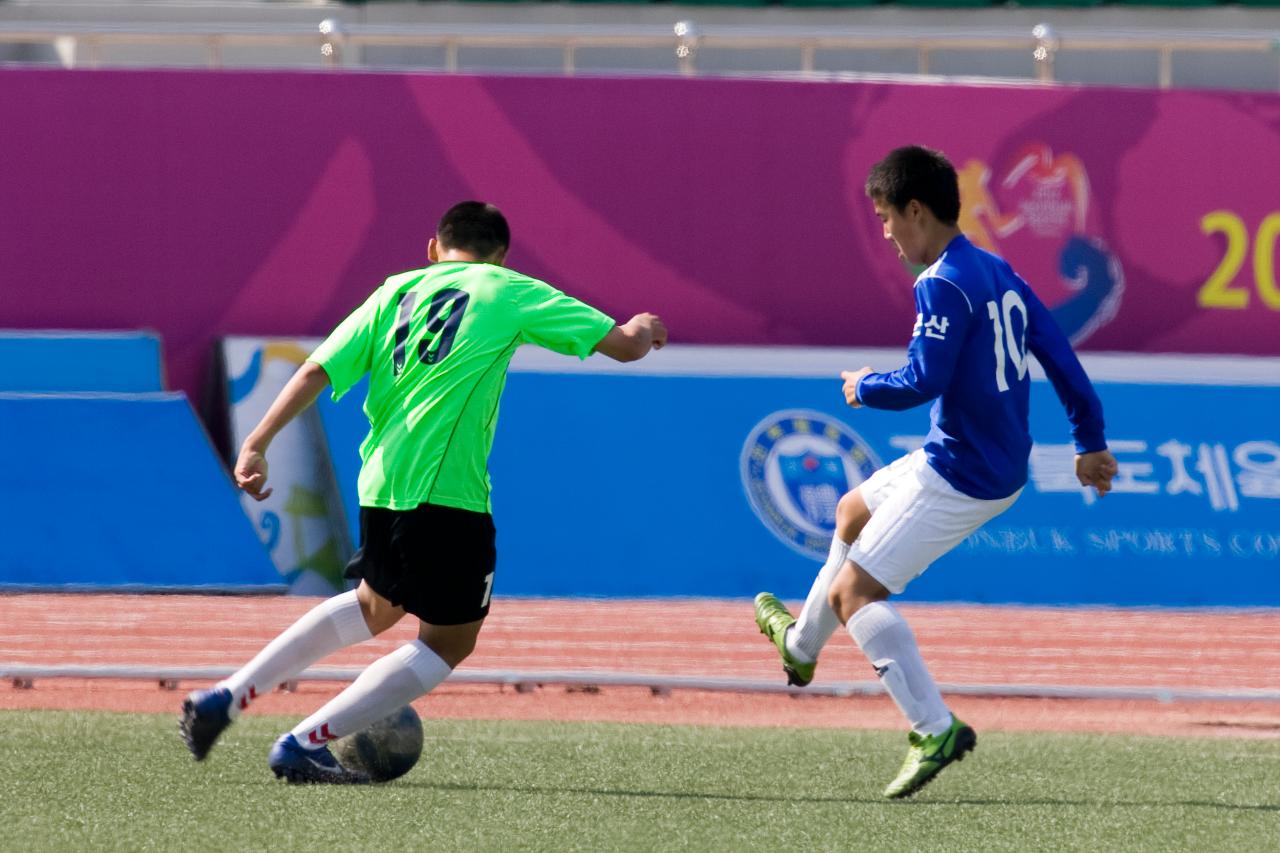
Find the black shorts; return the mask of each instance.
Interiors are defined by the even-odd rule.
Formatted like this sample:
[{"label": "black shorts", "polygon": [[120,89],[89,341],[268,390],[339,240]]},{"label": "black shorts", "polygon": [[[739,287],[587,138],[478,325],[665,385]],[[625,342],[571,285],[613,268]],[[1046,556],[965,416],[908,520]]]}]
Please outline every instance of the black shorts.
[{"label": "black shorts", "polygon": [[346,578],[363,579],[375,592],[431,625],[456,625],[479,620],[488,614],[496,560],[495,528],[490,514],[425,503],[412,510],[400,511],[381,508],[360,508],[360,547],[345,569]]}]

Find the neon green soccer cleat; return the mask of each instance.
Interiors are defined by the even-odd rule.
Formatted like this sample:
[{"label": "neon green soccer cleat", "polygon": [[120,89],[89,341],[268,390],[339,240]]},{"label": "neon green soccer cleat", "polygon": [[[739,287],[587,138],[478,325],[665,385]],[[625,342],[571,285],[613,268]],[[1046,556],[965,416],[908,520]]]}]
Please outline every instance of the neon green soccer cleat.
[{"label": "neon green soccer cleat", "polygon": [[885,790],[885,796],[894,799],[911,796],[927,784],[945,767],[955,761],[959,761],[976,746],[976,734],[972,728],[953,716],[951,726],[940,735],[922,735],[913,731],[908,736],[910,747],[905,761],[898,775]]},{"label": "neon green soccer cleat", "polygon": [[813,679],[816,662],[804,663],[797,660],[788,652],[785,642],[786,630],[797,621],[776,596],[767,592],[761,592],[755,598],[754,602],[756,623],[761,631],[776,647],[782,659],[783,669],[787,676],[789,685],[802,687],[808,685]]}]

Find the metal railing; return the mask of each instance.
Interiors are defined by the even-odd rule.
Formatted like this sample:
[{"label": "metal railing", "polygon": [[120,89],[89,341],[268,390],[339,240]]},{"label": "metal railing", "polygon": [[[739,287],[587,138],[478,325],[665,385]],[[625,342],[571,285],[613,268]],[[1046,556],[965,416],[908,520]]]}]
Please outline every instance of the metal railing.
[{"label": "metal railing", "polygon": [[[148,46],[191,48],[209,69],[225,67],[225,52],[231,48],[314,48],[316,66],[359,68],[367,48],[433,48],[443,50],[441,63],[423,66],[456,73],[462,67],[461,52],[471,49],[556,49],[561,54],[560,70],[568,76],[582,70],[577,56],[581,50],[614,48],[671,50],[671,72],[691,76],[706,72],[698,66],[698,55],[719,50],[789,52],[795,55],[795,65],[772,70],[804,77],[830,76],[832,72],[817,70],[816,57],[823,51],[914,51],[917,75],[932,75],[935,55],[940,52],[1026,52],[1028,78],[1049,82],[1055,80],[1055,60],[1064,52],[1150,52],[1158,57],[1157,85],[1164,89],[1172,86],[1175,55],[1184,53],[1265,54],[1276,56],[1280,73],[1280,32],[1217,32],[1208,34],[1075,31],[1064,37],[1043,23],[1026,32],[961,31],[822,29],[787,27],[702,26],[687,20],[667,26],[546,25],[387,25],[345,24],[329,17],[315,26],[298,24],[126,24],[0,23],[0,45],[30,45],[51,48],[61,66],[96,68],[114,64],[107,51]],[[612,67],[592,65],[592,72],[608,72]]]},{"label": "metal railing", "polygon": [[[452,672],[448,684],[481,684],[511,686],[518,692],[528,692],[547,685],[595,689],[606,687],[642,687],[660,695],[679,690],[845,697],[884,695],[884,689],[878,681],[825,683],[798,688],[771,681],[738,678],[681,676],[665,674],[628,672],[464,669]],[[1202,689],[1171,686],[1096,686],[1040,684],[991,684],[939,683],[940,692],[967,696],[1177,702],[1203,701],[1220,702],[1280,702],[1280,690],[1256,689]],[[235,668],[211,666],[166,667],[148,666],[7,665],[0,663],[0,680],[8,681],[14,689],[32,689],[38,681],[56,678],[137,680],[153,682],[163,689],[177,690],[183,682],[214,682],[234,675]],[[352,682],[361,674],[362,668],[318,667],[307,670],[279,686],[292,692],[301,681]]]}]

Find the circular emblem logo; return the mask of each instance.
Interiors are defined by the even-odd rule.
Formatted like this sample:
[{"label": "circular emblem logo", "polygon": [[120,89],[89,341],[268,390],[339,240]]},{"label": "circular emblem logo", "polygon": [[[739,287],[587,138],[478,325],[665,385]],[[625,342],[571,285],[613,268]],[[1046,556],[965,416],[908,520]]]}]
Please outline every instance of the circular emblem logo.
[{"label": "circular emblem logo", "polygon": [[743,446],[740,465],[742,481],[751,507],[767,528],[787,546],[806,556],[825,559],[835,528],[836,507],[840,498],[870,476],[882,463],[865,440],[840,420],[819,412],[807,410],[790,410],[773,413],[755,426]]}]

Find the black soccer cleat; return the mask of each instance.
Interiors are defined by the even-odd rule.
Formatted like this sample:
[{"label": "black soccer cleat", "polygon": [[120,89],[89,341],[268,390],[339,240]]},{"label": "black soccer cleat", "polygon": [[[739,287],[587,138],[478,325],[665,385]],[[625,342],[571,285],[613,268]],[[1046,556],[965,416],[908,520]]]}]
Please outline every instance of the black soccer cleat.
[{"label": "black soccer cleat", "polygon": [[200,761],[205,758],[220,735],[232,722],[229,713],[232,697],[228,688],[214,688],[191,692],[183,702],[182,715],[179,721],[179,729],[184,741],[196,760]]}]

